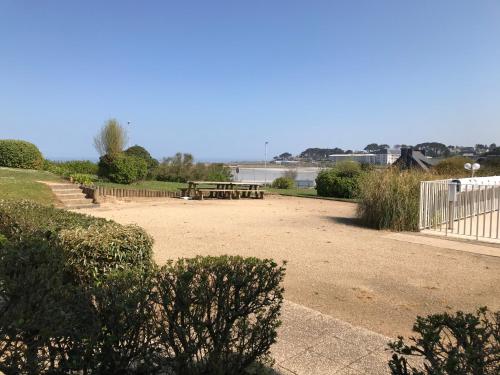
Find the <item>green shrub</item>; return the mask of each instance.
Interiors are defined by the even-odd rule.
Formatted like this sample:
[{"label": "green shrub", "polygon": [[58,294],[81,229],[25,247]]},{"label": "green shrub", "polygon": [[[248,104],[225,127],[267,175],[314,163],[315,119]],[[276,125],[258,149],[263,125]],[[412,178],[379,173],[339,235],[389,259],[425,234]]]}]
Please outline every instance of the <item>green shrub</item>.
[{"label": "green shrub", "polygon": [[231,181],[232,177],[231,169],[227,165],[220,163],[211,163],[206,165],[202,164],[204,168],[203,178],[202,179],[206,181]]},{"label": "green shrub", "polygon": [[71,282],[71,276],[66,272],[63,252],[41,239],[11,242],[0,248],[0,372],[7,374],[34,374],[53,373],[57,370],[61,373],[66,373],[78,366],[78,358],[83,358],[84,352],[82,342],[88,331],[88,323],[92,321],[89,300],[82,289]]},{"label": "green shrub", "polygon": [[370,227],[378,229],[388,229],[398,231],[418,231],[420,185],[420,181],[437,179],[436,175],[411,170],[405,171],[400,171],[394,168],[391,168],[384,171],[375,171],[368,173],[362,175],[359,181],[359,193],[358,216],[364,224]]},{"label": "green shrub", "polygon": [[222,256],[220,257],[199,257],[192,259],[181,259],[175,263],[170,262],[161,269],[157,287],[158,299],[162,306],[160,310],[160,339],[170,351],[164,350],[168,355],[166,363],[171,363],[176,374],[240,374],[255,361],[264,358],[269,353],[269,349],[276,339],[276,329],[280,325],[279,314],[283,298],[283,290],[280,285],[284,275],[284,268],[276,265],[273,261],[248,258]]},{"label": "green shrub", "polygon": [[97,176],[93,175],[77,173],[69,174],[69,178],[72,182],[87,186],[93,185],[97,180]]},{"label": "green shrub", "polygon": [[35,145],[26,141],[16,140],[0,140],[0,166],[5,167],[29,169],[40,169],[43,165],[43,157],[41,153]]},{"label": "green shrub", "polygon": [[89,293],[92,297],[93,326],[97,328],[92,330],[87,344],[85,369],[91,373],[106,374],[151,374],[158,370],[161,362],[159,349],[157,341],[156,314],[158,309],[153,300],[153,292],[155,288],[155,269],[115,271],[108,273],[101,284],[93,286]]},{"label": "green shrub", "polygon": [[[486,308],[481,308],[474,314],[458,312],[454,316],[447,313],[431,315],[425,318],[419,316],[412,330],[420,336],[410,338],[411,344],[406,344],[402,337],[388,345],[394,353],[388,364],[393,375],[465,375],[473,374],[490,375],[500,374],[500,311],[489,315]],[[423,360],[423,366],[411,364],[411,358],[415,358],[419,361]]]},{"label": "green shrub", "polygon": [[156,176],[158,165],[159,167],[159,161],[154,158],[151,155],[144,147],[138,145],[134,145],[125,150],[125,155],[136,157],[145,161],[147,165],[147,171],[148,169],[147,177],[151,179]]},{"label": "green shrub", "polygon": [[339,163],[333,168],[327,169],[320,171],[316,179],[316,187],[318,196],[345,198],[353,198],[358,195],[359,185],[359,178],[362,173],[362,169],[360,163],[349,161]]},{"label": "green shrub", "polygon": [[105,274],[115,269],[136,268],[148,267],[152,261],[152,239],[144,230],[136,226],[124,226],[114,222],[64,210],[41,205],[28,201],[0,201],[0,231],[8,240],[19,241],[29,238],[39,238],[46,239],[55,246],[64,250],[67,263],[77,279],[84,281],[97,280]]},{"label": "green shrub", "polygon": [[160,181],[181,182],[186,182],[190,180],[219,181],[229,181],[233,178],[229,167],[221,163],[213,163],[209,164],[201,163],[193,164],[193,155],[178,153],[175,156],[164,159],[157,168],[156,179]]},{"label": "green shrub", "polygon": [[101,157],[98,165],[99,169],[98,173],[100,177],[106,178],[113,182],[121,184],[130,184],[145,179],[148,172],[146,162],[142,159],[121,153],[113,156],[112,157],[107,155]]},{"label": "green shrub", "polygon": [[277,177],[272,183],[272,188],[281,189],[291,189],[295,186],[295,182],[293,179],[286,177]]},{"label": "green shrub", "polygon": [[98,171],[98,167],[97,164],[88,160],[74,160],[61,162],[57,161],[50,161],[46,160],[44,163],[44,169],[57,174],[62,174],[61,171],[65,174],[69,175],[72,174],[80,174],[97,175]]},{"label": "green shrub", "polygon": [[7,374],[30,373],[96,373],[100,374],[151,373],[155,351],[154,340],[154,308],[150,297],[154,288],[152,272],[140,270],[113,271],[106,275],[102,283],[82,284],[75,280],[66,259],[66,252],[43,239],[12,242],[0,250],[0,302],[0,370]]}]

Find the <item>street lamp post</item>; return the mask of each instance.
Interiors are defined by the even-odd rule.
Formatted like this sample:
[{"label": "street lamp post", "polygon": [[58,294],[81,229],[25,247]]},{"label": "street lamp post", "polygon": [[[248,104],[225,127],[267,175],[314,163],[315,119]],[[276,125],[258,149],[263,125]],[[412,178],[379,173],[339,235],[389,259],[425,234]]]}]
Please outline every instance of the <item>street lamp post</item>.
[{"label": "street lamp post", "polygon": [[265,151],[264,168],[264,185],[268,184],[267,183],[267,147],[269,142],[267,141],[265,141]]}]

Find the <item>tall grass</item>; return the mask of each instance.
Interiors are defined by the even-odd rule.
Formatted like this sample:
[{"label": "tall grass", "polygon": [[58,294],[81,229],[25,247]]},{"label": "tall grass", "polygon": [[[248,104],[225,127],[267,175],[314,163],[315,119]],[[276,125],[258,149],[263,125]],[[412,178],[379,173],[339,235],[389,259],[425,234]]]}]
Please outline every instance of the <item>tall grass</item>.
[{"label": "tall grass", "polygon": [[378,229],[386,229],[398,231],[418,231],[419,204],[420,182],[426,180],[434,180],[441,177],[435,174],[412,171],[402,171],[392,168],[383,171],[374,171],[364,174],[360,178],[359,195],[358,216],[364,225]]}]

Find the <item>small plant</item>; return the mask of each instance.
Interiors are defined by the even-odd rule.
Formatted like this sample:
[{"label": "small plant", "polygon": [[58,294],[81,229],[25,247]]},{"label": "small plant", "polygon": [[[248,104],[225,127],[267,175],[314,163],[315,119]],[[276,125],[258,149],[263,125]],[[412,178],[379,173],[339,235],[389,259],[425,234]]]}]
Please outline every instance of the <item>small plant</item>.
[{"label": "small plant", "polygon": [[0,140],[0,166],[4,167],[30,169],[41,169],[43,165],[43,156],[37,147],[32,143],[20,140]]},{"label": "small plant", "polygon": [[413,329],[419,336],[410,338],[411,344],[405,343],[402,337],[388,345],[394,353],[388,364],[393,375],[495,375],[500,374],[500,311],[489,315],[487,308],[481,308],[474,314],[459,311],[454,316],[447,313],[431,315],[425,318],[418,317]]},{"label": "small plant", "polygon": [[97,182],[97,177],[93,175],[78,173],[74,173],[69,175],[69,178],[72,182],[87,186],[93,185],[96,180]]},{"label": "small plant", "polygon": [[282,176],[275,179],[272,183],[271,187],[277,189],[291,189],[295,186],[295,182],[292,178]]}]

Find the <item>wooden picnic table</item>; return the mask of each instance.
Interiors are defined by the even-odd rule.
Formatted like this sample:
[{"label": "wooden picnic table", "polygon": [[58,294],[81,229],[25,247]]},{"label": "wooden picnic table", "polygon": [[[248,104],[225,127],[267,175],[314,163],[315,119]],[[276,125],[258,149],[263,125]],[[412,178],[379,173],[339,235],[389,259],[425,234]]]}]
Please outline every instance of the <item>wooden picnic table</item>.
[{"label": "wooden picnic table", "polygon": [[188,181],[188,188],[182,189],[182,196],[192,197],[198,199],[203,199],[206,192],[210,198],[227,198],[229,199],[250,198],[253,194],[255,198],[263,198],[264,192],[259,189],[263,186],[261,183],[249,182],[219,181]]}]

